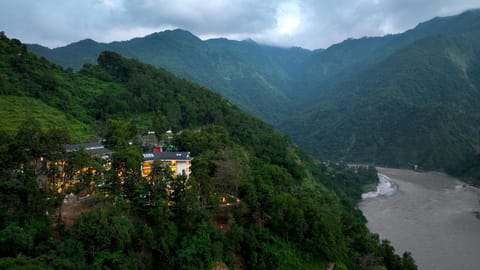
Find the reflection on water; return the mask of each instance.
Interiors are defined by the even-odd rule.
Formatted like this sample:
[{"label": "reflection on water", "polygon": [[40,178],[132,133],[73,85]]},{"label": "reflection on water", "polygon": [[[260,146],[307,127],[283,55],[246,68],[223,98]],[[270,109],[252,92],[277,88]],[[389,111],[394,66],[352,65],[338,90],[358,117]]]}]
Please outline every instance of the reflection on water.
[{"label": "reflection on water", "polygon": [[439,173],[421,173],[405,170],[378,168],[379,172],[380,185],[377,190],[363,195],[364,199],[359,205],[368,221],[367,225],[372,232],[377,233],[383,238],[388,238],[396,249],[399,254],[407,250],[411,251],[420,269],[432,270],[453,269],[480,269],[480,206],[479,202],[480,194],[479,189],[471,187],[455,179]]}]

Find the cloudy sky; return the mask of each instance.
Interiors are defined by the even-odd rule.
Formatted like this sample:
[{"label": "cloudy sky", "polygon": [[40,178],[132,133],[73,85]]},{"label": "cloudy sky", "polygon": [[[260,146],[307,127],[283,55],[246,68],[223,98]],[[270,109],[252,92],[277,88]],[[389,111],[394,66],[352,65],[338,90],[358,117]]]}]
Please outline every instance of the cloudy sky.
[{"label": "cloudy sky", "polygon": [[87,38],[104,42],[129,39],[168,29],[183,28],[204,39],[219,37],[240,40],[250,38],[258,42],[283,46],[298,46],[311,49],[324,48],[350,37],[355,38],[402,32],[436,16],[446,16],[456,14],[470,8],[480,8],[480,0],[277,0],[97,0],[0,0],[0,31],[4,31],[10,37],[15,37],[26,43],[37,43],[51,47],[56,47]]}]

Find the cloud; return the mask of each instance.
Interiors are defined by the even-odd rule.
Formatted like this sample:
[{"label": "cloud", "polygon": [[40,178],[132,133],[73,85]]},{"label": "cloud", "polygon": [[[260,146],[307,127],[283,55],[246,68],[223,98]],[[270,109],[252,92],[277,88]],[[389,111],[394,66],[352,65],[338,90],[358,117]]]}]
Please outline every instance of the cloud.
[{"label": "cloud", "polygon": [[167,29],[181,28],[189,31],[203,38],[222,37],[237,39],[251,38],[260,42],[284,46],[300,46],[310,48],[324,48],[350,37],[374,36],[401,32],[433,17],[455,14],[467,9],[480,7],[478,0],[338,0],[327,1],[307,0],[234,0],[212,0],[208,1],[196,0],[74,0],[70,1],[58,0],[31,1],[26,0],[0,2],[0,26],[8,35],[29,43],[38,43],[52,47],[63,45],[86,38],[92,38],[98,41],[124,40]]}]

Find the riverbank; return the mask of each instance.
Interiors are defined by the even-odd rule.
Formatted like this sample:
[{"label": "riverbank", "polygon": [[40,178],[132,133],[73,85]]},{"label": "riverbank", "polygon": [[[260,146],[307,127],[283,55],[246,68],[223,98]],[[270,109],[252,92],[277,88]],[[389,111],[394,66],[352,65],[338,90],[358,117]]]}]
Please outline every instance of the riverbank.
[{"label": "riverbank", "polygon": [[477,217],[480,210],[480,190],[452,177],[442,173],[433,173],[417,172],[410,170],[382,168],[377,168],[379,173],[388,177],[397,188],[396,192],[388,196],[374,196],[363,199],[359,206],[368,221],[367,225],[372,232],[379,234],[381,238],[389,239],[399,255],[407,250],[411,251],[420,269],[432,270],[453,269],[477,269],[480,264],[480,221]]}]

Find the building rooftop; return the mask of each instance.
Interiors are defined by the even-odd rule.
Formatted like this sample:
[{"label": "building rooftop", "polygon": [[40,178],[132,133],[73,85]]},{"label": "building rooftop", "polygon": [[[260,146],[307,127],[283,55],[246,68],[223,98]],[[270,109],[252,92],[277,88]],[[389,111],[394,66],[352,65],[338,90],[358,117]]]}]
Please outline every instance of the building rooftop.
[{"label": "building rooftop", "polygon": [[112,152],[110,149],[106,148],[101,144],[97,142],[89,142],[91,143],[75,144],[70,144],[64,145],[65,151],[68,152],[72,152],[77,151],[82,148],[83,148],[89,153],[93,155],[102,154],[106,155],[110,155]]},{"label": "building rooftop", "polygon": [[192,157],[190,156],[190,152],[156,152],[154,153],[144,153],[143,156],[145,160],[158,160],[156,159],[165,160],[192,160]]}]

